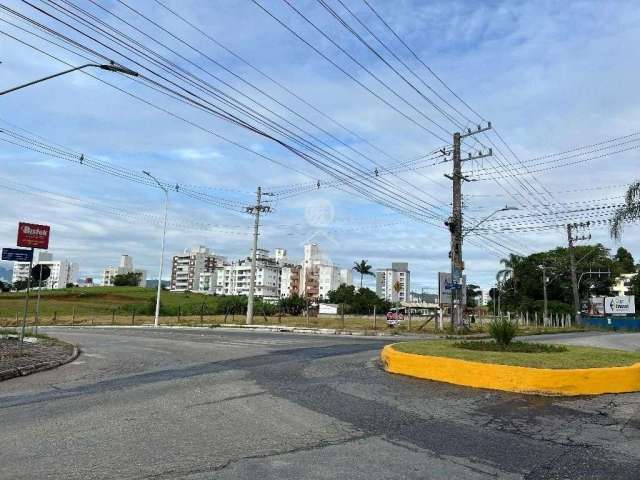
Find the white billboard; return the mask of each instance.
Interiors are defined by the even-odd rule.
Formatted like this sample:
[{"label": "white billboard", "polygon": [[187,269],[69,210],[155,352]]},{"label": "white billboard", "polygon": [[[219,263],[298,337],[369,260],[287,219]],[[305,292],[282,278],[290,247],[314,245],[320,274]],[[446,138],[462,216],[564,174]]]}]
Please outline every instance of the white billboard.
[{"label": "white billboard", "polygon": [[614,297],[606,297],[604,302],[605,314],[635,314],[635,296],[616,296]]}]

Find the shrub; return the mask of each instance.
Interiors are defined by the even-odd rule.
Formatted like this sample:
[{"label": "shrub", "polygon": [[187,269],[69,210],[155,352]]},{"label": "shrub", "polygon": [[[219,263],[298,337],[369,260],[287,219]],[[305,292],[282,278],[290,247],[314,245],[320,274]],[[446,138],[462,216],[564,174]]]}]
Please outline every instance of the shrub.
[{"label": "shrub", "polygon": [[504,318],[493,320],[489,325],[489,334],[499,346],[508,346],[517,333],[517,326],[509,320]]}]

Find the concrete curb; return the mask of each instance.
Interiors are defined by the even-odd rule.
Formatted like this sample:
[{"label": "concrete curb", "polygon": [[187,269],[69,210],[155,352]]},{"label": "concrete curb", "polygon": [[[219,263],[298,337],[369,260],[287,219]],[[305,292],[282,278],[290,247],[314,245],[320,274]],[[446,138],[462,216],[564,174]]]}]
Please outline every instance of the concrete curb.
[{"label": "concrete curb", "polygon": [[74,345],[73,348],[73,352],[66,358],[62,360],[56,360],[48,362],[43,362],[36,364],[23,367],[7,369],[7,370],[0,371],[0,381],[22,376],[26,376],[35,373],[55,368],[74,361],[79,356],[80,352],[79,348]]},{"label": "concrete curb", "polygon": [[626,393],[640,391],[640,363],[619,367],[576,369],[545,369],[475,362],[452,358],[405,353],[394,349],[392,344],[384,347],[381,353],[381,358],[386,372],[472,387],[531,394],[572,396],[579,395],[594,395],[612,393]]},{"label": "concrete curb", "polygon": [[[403,338],[406,336],[402,334],[363,330],[359,331],[342,330],[326,328],[300,327],[295,327],[280,325],[249,325],[227,324],[216,324],[212,325],[195,326],[179,325],[160,325],[159,328],[168,329],[199,330],[204,330],[209,331],[213,328],[261,331],[275,333],[275,332],[305,334],[330,335],[338,335],[394,337],[399,338]],[[53,328],[84,328],[107,329],[154,329],[153,324],[147,325],[137,325],[133,326],[129,325],[77,325],[73,326],[69,325],[51,325],[41,326],[42,329]],[[434,338],[431,334],[419,335],[411,334],[408,338]]]}]

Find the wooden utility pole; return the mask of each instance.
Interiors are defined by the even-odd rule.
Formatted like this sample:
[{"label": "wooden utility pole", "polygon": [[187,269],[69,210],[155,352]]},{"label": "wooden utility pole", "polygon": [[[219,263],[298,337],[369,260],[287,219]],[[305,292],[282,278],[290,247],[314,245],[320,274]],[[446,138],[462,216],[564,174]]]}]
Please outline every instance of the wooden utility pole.
[{"label": "wooden utility pole", "polygon": [[[261,204],[263,192],[259,185],[257,191],[256,204],[253,206],[245,207],[247,212],[255,216],[254,228],[253,247],[251,255],[251,260],[250,283],[249,287],[246,320],[246,324],[250,326],[253,322],[254,308],[254,296],[256,272],[256,259],[258,244],[260,212],[270,212],[270,207]],[[270,193],[264,193],[264,195],[271,195]]]},{"label": "wooden utility pole", "polygon": [[451,265],[451,320],[452,328],[460,328],[463,323],[463,317],[464,305],[462,305],[462,282],[464,263],[462,254],[463,232],[462,197],[462,181],[470,181],[462,173],[462,162],[492,156],[492,149],[487,153],[478,152],[475,156],[470,154],[463,159],[461,153],[461,145],[462,139],[490,129],[492,125],[489,121],[486,127],[478,126],[476,130],[469,129],[464,133],[457,132],[453,134],[453,147],[452,156],[453,168],[451,176],[444,175],[452,181],[452,214],[446,223],[451,233],[451,249],[450,253]]}]

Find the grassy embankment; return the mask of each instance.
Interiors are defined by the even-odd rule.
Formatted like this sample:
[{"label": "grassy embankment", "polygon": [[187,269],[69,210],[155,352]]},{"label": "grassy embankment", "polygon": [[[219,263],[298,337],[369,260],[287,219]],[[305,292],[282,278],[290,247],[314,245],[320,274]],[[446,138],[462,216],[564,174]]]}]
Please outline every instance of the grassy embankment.
[{"label": "grassy embankment", "polygon": [[640,362],[640,352],[632,352],[592,347],[572,346],[567,345],[567,351],[561,352],[527,353],[503,351],[485,351],[471,350],[455,347],[455,341],[439,340],[437,341],[425,341],[405,342],[396,344],[394,348],[401,352],[453,358],[484,363],[490,363],[540,368],[563,369],[605,367],[630,365]]}]

